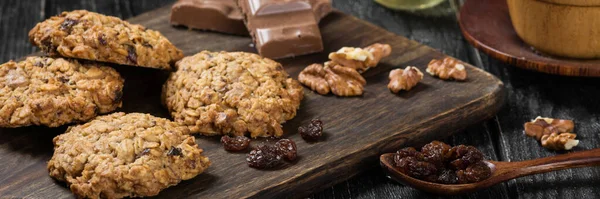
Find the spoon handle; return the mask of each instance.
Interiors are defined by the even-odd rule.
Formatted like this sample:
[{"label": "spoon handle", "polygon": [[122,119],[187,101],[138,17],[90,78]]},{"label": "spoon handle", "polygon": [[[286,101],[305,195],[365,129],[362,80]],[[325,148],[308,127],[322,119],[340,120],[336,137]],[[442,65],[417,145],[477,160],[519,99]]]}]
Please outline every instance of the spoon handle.
[{"label": "spoon handle", "polygon": [[534,174],[542,173],[559,170],[571,168],[585,167],[590,166],[600,166],[600,149],[592,149],[594,150],[589,150],[570,153],[566,154],[543,158],[525,161],[509,163],[513,173],[514,177],[519,177]]}]

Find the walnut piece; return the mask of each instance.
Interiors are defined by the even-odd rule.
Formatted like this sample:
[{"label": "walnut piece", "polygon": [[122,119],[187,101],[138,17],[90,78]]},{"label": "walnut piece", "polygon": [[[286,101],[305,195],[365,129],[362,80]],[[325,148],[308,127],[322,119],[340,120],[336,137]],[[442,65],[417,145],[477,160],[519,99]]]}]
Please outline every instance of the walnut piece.
[{"label": "walnut piece", "polygon": [[454,58],[447,57],[442,60],[438,60],[434,59],[428,64],[427,72],[433,76],[437,76],[439,78],[444,80],[448,80],[452,79],[455,80],[464,81],[467,77],[467,73],[464,65]]},{"label": "walnut piece", "polygon": [[364,89],[364,85],[366,85],[366,81],[355,69],[346,67],[330,62],[326,62],[324,68],[326,72],[325,78],[331,89],[332,93],[338,96],[358,96],[363,94]]},{"label": "walnut piece", "polygon": [[543,135],[541,139],[541,143],[543,147],[553,150],[571,150],[571,149],[579,144],[579,140],[576,140],[576,134],[570,133],[552,133],[548,135]]},{"label": "walnut piece", "polygon": [[365,48],[366,51],[368,51],[373,54],[373,59],[369,60],[367,60],[367,66],[374,67],[384,58],[390,55],[392,51],[391,45],[387,44],[375,43]]},{"label": "walnut piece", "polygon": [[327,80],[325,80],[326,72],[322,64],[312,64],[305,68],[299,75],[298,80],[303,84],[307,86],[312,90],[322,95],[326,95],[330,92],[330,88],[327,82]]},{"label": "walnut piece", "polygon": [[532,121],[524,124],[525,134],[531,137],[535,137],[537,140],[541,141],[543,147],[554,150],[569,150],[578,145],[579,141],[575,139],[576,135],[572,133],[574,126],[574,122],[571,120],[567,120],[548,118],[538,117]]},{"label": "walnut piece", "polygon": [[303,84],[307,86],[311,89],[322,95],[327,95],[330,91],[337,96],[355,96],[362,95],[366,81],[355,69],[341,66],[331,62],[326,62],[324,66],[320,64],[312,64],[305,68],[300,74],[298,79]]},{"label": "walnut piece", "polygon": [[525,132],[529,137],[534,137],[539,141],[543,135],[548,135],[552,133],[559,133],[557,134],[572,132],[574,128],[574,122],[571,120],[567,120],[548,118],[538,117],[532,121],[524,124]]},{"label": "walnut piece", "polygon": [[308,66],[300,73],[298,78],[301,83],[320,94],[325,95],[331,92],[338,96],[358,96],[363,94],[366,81],[360,74],[368,69],[377,65],[381,59],[391,54],[391,45],[385,44],[375,43],[363,49],[350,47],[342,47],[339,51],[329,54],[330,61],[325,63],[325,67],[321,64],[313,64]]},{"label": "walnut piece", "polygon": [[329,54],[329,58],[331,61],[343,66],[355,69],[360,73],[362,73],[369,69],[369,68],[377,66],[381,59],[390,55],[391,53],[391,46],[387,44],[376,43],[364,48],[344,47],[337,51]]},{"label": "walnut piece", "polygon": [[389,75],[390,82],[387,87],[394,93],[398,93],[399,91],[404,90],[408,91],[418,84],[423,78],[423,74],[417,67],[409,66],[405,69],[395,69],[391,71]]}]

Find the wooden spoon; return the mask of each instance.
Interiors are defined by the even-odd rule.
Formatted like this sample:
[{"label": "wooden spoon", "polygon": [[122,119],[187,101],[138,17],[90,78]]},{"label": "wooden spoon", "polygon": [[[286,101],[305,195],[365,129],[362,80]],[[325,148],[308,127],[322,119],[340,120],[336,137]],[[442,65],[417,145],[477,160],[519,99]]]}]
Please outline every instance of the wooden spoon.
[{"label": "wooden spoon", "polygon": [[467,184],[444,184],[428,182],[411,177],[401,172],[394,167],[394,162],[393,158],[395,153],[387,153],[380,156],[380,164],[389,175],[395,180],[401,183],[425,191],[445,195],[454,195],[468,193],[481,189],[487,188],[496,184],[512,179],[524,176],[541,173],[565,169],[592,166],[600,166],[600,149],[590,150],[570,153],[556,156],[517,162],[484,161],[491,168],[492,174],[488,179],[479,182]]}]

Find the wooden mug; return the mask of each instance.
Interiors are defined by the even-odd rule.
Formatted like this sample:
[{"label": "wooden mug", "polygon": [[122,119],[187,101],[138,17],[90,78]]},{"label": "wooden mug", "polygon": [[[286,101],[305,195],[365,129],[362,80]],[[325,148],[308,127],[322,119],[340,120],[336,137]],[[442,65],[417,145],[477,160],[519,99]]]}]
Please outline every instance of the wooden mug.
[{"label": "wooden mug", "polygon": [[600,1],[596,0],[507,0],[511,18],[514,28],[523,41],[542,52],[562,57],[589,59],[600,58]]}]

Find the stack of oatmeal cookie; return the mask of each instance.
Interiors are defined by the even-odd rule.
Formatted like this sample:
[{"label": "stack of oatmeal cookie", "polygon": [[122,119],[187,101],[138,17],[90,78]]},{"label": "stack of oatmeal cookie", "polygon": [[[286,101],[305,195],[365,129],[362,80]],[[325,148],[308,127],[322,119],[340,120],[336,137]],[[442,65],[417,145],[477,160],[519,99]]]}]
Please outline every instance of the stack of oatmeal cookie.
[{"label": "stack of oatmeal cookie", "polygon": [[[29,57],[19,62],[11,61],[0,66],[0,128],[14,128],[28,126],[56,127],[69,124],[84,123],[69,127],[65,133],[54,138],[54,155],[48,163],[49,176],[61,181],[66,181],[73,193],[83,198],[113,198],[154,196],[167,187],[177,185],[180,181],[193,178],[204,171],[211,163],[190,134],[199,133],[206,135],[229,135],[259,137],[280,137],[283,133],[281,125],[295,116],[303,96],[303,89],[299,82],[290,78],[279,63],[255,54],[239,52],[203,52],[184,58],[184,54],[159,32],[112,17],[83,10],[76,10],[53,17],[36,25],[29,33],[31,43],[39,47],[45,55]],[[122,106],[123,89],[125,81],[110,64],[144,67],[165,70],[175,70],[164,85],[162,103],[166,106],[175,121],[141,113],[110,113]]]},{"label": "stack of oatmeal cookie", "polygon": [[116,70],[108,66],[108,63],[170,70],[175,62],[183,58],[183,53],[158,32],[116,18],[82,10],[76,10],[53,17],[36,25],[29,33],[31,43],[42,49],[46,56],[29,57],[19,62],[11,61],[0,66],[0,127],[11,128],[38,125],[53,127],[74,123],[88,122],[84,124],[69,127],[67,132],[54,138],[55,152],[47,167],[51,177],[67,182],[70,188],[78,197],[93,198],[115,198],[157,195],[160,191],[183,180],[191,179],[201,173],[210,165],[210,161],[202,154],[188,128],[166,119],[140,113],[117,113],[96,117],[114,111],[122,105],[124,80]]}]

